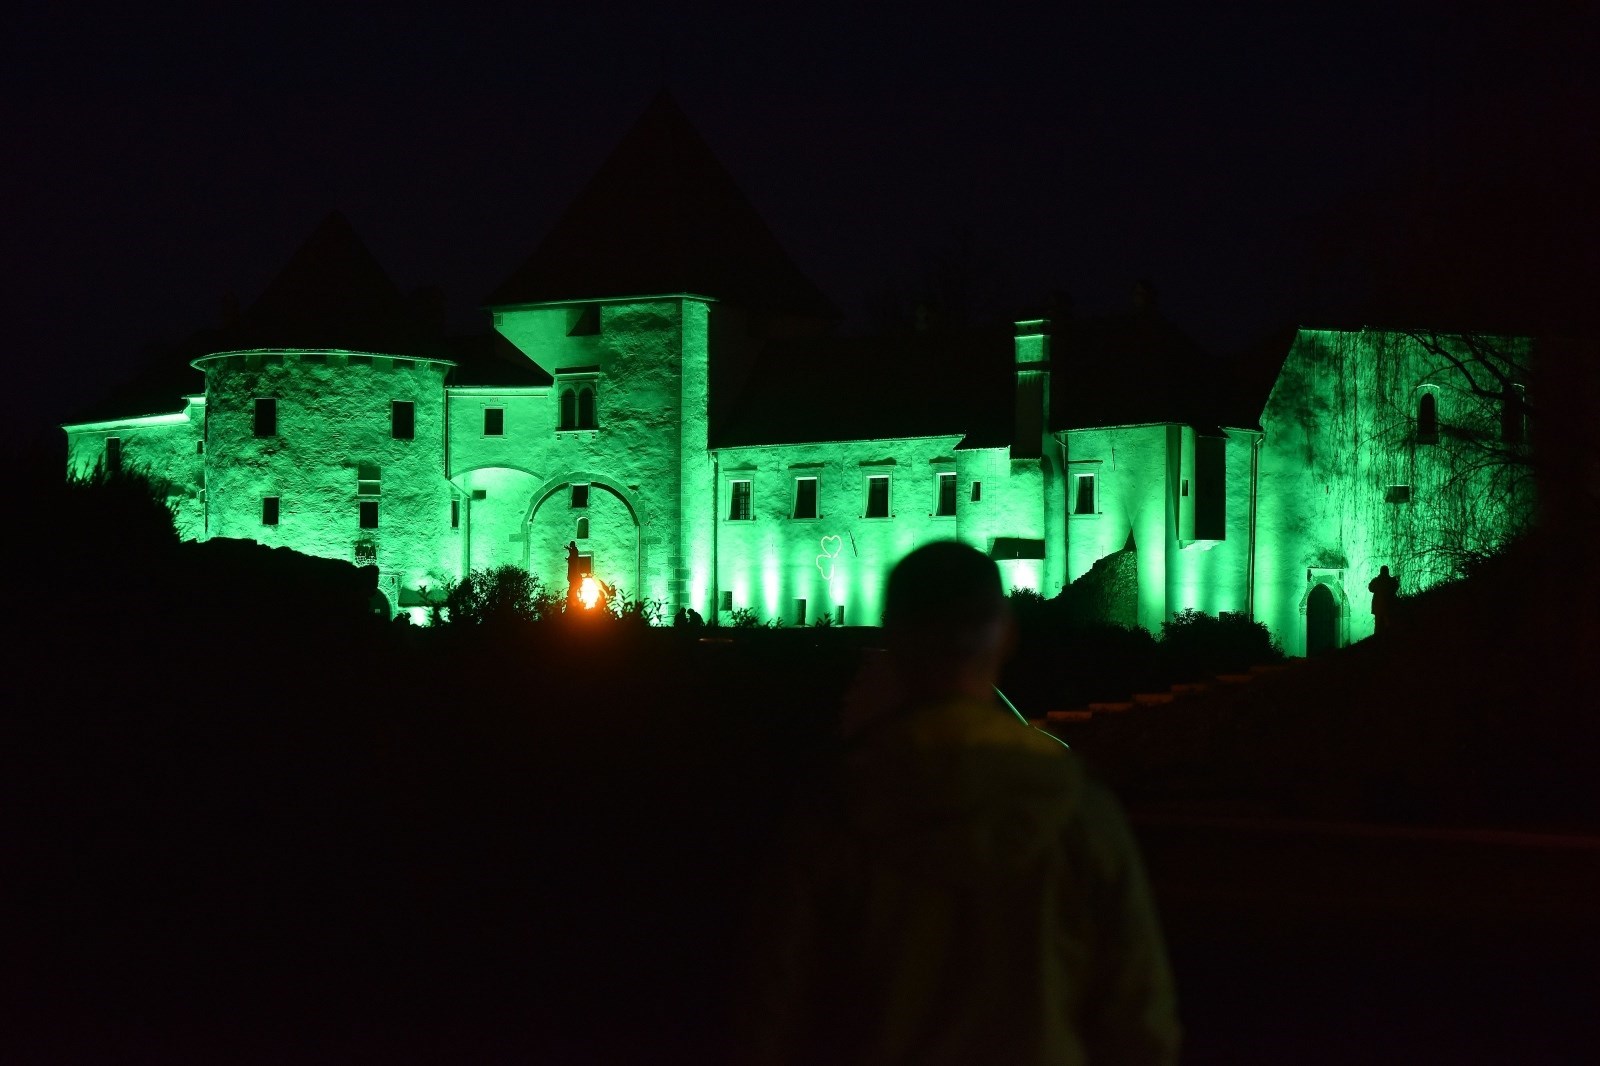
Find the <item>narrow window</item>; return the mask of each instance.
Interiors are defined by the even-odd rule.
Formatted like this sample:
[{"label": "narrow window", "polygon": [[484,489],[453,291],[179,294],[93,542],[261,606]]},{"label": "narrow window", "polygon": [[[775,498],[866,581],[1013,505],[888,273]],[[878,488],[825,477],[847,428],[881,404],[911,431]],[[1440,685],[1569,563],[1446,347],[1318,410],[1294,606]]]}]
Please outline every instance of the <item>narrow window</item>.
[{"label": "narrow window", "polygon": [[277,399],[273,397],[259,397],[254,400],[254,409],[253,432],[255,437],[259,438],[276,436],[277,432]]},{"label": "narrow window", "polygon": [[573,484],[570,488],[570,507],[574,509],[581,509],[589,507],[589,495],[590,485],[586,484]]},{"label": "narrow window", "polygon": [[589,518],[585,517],[579,517],[576,523],[575,540],[585,540],[589,539],[590,522]]},{"label": "narrow window", "polygon": [[799,598],[794,601],[795,605],[794,610],[795,625],[801,627],[807,625],[807,600],[803,598]]},{"label": "narrow window", "polygon": [[413,401],[391,401],[391,426],[392,438],[398,440],[413,440],[415,435],[415,405]]},{"label": "narrow window", "polygon": [[585,387],[578,391],[577,410],[577,427],[581,429],[592,429],[597,428],[595,398],[595,391],[591,388]]},{"label": "narrow window", "polygon": [[733,594],[731,590],[722,590],[719,595],[719,600],[720,610],[724,612],[731,612],[733,609]]},{"label": "narrow window", "polygon": [[279,508],[280,498],[276,496],[267,496],[262,498],[261,522],[265,526],[277,526],[279,522]]},{"label": "narrow window", "polygon": [[1411,485],[1395,485],[1388,488],[1385,494],[1385,502],[1392,504],[1408,504],[1411,500]]},{"label": "narrow window", "polygon": [[360,463],[358,467],[358,497],[375,497],[381,495],[380,469],[376,464]]},{"label": "narrow window", "polygon": [[1181,485],[1181,496],[1185,498],[1189,497],[1189,492],[1190,484],[1189,479],[1183,479]]},{"label": "narrow window", "polygon": [[981,502],[982,490],[981,481],[974,480],[972,484],[971,495],[970,497],[972,502]]},{"label": "narrow window", "polygon": [[378,500],[361,500],[359,506],[360,528],[366,530],[374,530],[378,528],[379,509]]},{"label": "narrow window", "polygon": [[112,474],[120,472],[122,465],[122,443],[120,437],[107,437],[104,442],[105,446],[104,459],[105,473]]},{"label": "narrow window", "polygon": [[731,504],[729,514],[729,521],[750,521],[752,516],[751,509],[752,483],[748,480],[737,480],[731,482]]},{"label": "narrow window", "polygon": [[577,399],[575,390],[568,388],[560,391],[560,415],[558,429],[567,430],[575,428],[577,424]]},{"label": "narrow window", "polygon": [[195,454],[200,455],[204,455],[205,440],[201,440],[196,442]]},{"label": "narrow window", "polygon": [[504,408],[484,408],[483,432],[484,436],[504,436]]},{"label": "narrow window", "polygon": [[482,489],[475,489],[471,491],[471,499],[474,501],[481,501],[486,499],[486,490]]},{"label": "narrow window", "polygon": [[818,517],[818,479],[814,477],[802,477],[795,480],[795,501],[793,517],[797,519],[814,519]]},{"label": "narrow window", "polygon": [[1095,485],[1096,477],[1092,474],[1078,474],[1075,481],[1075,494],[1073,514],[1078,515],[1091,515],[1096,513],[1095,506]]},{"label": "narrow window", "polygon": [[450,524],[452,529],[459,528],[460,522],[460,500],[452,499],[450,506]]},{"label": "narrow window", "polygon": [[954,516],[956,512],[957,488],[957,475],[952,472],[941,472],[936,475],[936,516]]},{"label": "narrow window", "polygon": [[864,518],[889,518],[889,498],[890,480],[887,475],[873,475],[868,477],[866,508]]},{"label": "narrow window", "polygon": [[1438,439],[1437,399],[1432,392],[1424,392],[1419,400],[1417,412],[1417,442],[1425,444],[1436,444]]}]

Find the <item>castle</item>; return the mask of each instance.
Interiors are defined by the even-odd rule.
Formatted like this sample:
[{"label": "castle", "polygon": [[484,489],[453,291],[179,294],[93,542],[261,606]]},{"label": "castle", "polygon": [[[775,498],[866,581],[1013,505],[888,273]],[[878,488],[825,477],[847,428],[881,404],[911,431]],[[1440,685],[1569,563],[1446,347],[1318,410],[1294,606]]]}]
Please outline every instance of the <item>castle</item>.
[{"label": "castle", "polygon": [[[725,621],[737,611],[784,624],[878,624],[884,575],[903,554],[930,539],[959,538],[995,558],[1008,585],[1052,596],[1095,570],[1116,575],[1109,618],[1155,629],[1179,611],[1242,612],[1262,621],[1294,655],[1350,642],[1372,633],[1367,583],[1380,565],[1393,565],[1410,592],[1447,574],[1417,551],[1458,526],[1491,543],[1532,513],[1529,490],[1444,461],[1451,443],[1487,434],[1521,447],[1521,429],[1460,380],[1452,354],[1470,340],[1384,332],[1299,330],[1284,346],[1276,383],[1242,397],[1146,300],[1128,314],[1087,321],[1044,307],[1005,330],[911,330],[873,340],[835,336],[832,306],[794,265],[714,156],[668,100],[654,103],[530,257],[490,298],[494,337],[452,341],[431,324],[426,301],[402,296],[338,215],[327,219],[257,302],[197,340],[185,360],[200,377],[172,390],[169,410],[113,410],[67,425],[69,474],[133,464],[165,482],[184,538],[235,537],[377,567],[389,607],[423,620],[446,584],[472,570],[514,563],[562,589],[574,544],[579,566],[626,595]],[[1523,357],[1528,342],[1498,341]]]}]

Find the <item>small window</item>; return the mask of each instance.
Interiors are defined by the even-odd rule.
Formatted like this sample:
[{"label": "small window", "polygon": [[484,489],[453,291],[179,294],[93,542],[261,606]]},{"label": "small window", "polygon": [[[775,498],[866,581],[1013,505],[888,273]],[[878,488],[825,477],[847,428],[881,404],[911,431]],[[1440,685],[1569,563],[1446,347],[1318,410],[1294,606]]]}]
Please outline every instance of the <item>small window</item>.
[{"label": "small window", "polygon": [[365,497],[375,497],[381,494],[380,468],[376,464],[360,463],[358,467],[358,496]]},{"label": "small window", "polygon": [[561,390],[559,398],[560,410],[558,428],[564,430],[574,429],[577,425],[577,398],[575,389],[567,388]]},{"label": "small window", "polygon": [[752,483],[748,480],[736,480],[731,483],[731,502],[729,514],[729,521],[747,521],[752,519]]},{"label": "small window", "polygon": [[482,489],[471,490],[471,499],[474,501],[481,501],[486,499],[486,490]]},{"label": "small window", "polygon": [[586,484],[573,484],[570,488],[570,508],[575,509],[583,509],[589,506],[590,485]]},{"label": "small window", "polygon": [[889,518],[890,480],[887,475],[872,475],[867,478],[867,497],[864,518]]},{"label": "small window", "polygon": [[379,505],[377,500],[362,500],[359,504],[360,529],[373,530],[379,528]]},{"label": "small window", "polygon": [[1385,494],[1385,502],[1392,504],[1408,504],[1411,500],[1411,485],[1395,485],[1388,488]]},{"label": "small window", "polygon": [[585,540],[589,539],[590,520],[586,517],[579,517],[576,522],[575,540]]},{"label": "small window", "polygon": [[719,600],[720,610],[724,612],[731,612],[733,609],[733,594],[731,590],[722,590],[719,594]]},{"label": "small window", "polygon": [[982,490],[981,481],[973,480],[970,498],[972,502],[980,502],[982,497]]},{"label": "small window", "polygon": [[104,458],[105,473],[115,473],[120,472],[122,465],[122,443],[120,437],[106,437],[104,443],[105,447]]},{"label": "small window", "polygon": [[807,600],[803,598],[799,598],[794,601],[794,625],[801,628],[807,624]]},{"label": "small window", "polygon": [[204,439],[196,442],[195,454],[200,455],[204,455],[205,445]]},{"label": "small window", "polygon": [[957,490],[957,475],[952,472],[941,472],[936,475],[936,516],[954,516],[956,512]]},{"label": "small window", "polygon": [[818,479],[814,477],[802,477],[795,480],[795,501],[793,517],[797,519],[814,519],[818,517]]},{"label": "small window", "polygon": [[1096,476],[1092,474],[1081,474],[1076,476],[1073,515],[1091,515],[1096,513],[1095,485]]},{"label": "small window", "polygon": [[280,499],[276,496],[262,497],[261,521],[264,526],[275,526],[279,524]]},{"label": "small window", "polygon": [[1187,498],[1191,492],[1189,492],[1190,484],[1189,479],[1183,479],[1181,483],[1181,496]]},{"label": "small window", "polygon": [[393,439],[400,440],[413,440],[415,435],[415,405],[413,401],[391,401],[391,430]]},{"label": "small window", "polygon": [[450,505],[450,524],[453,529],[459,528],[460,524],[460,500],[452,499]]},{"label": "small window", "polygon": [[579,390],[577,402],[577,429],[597,429],[595,392],[593,388],[586,387]]},{"label": "small window", "polygon": [[258,397],[254,401],[253,435],[258,438],[271,437],[277,435],[277,399],[273,397]]},{"label": "small window", "polygon": [[484,436],[504,436],[504,408],[484,408],[483,432]]},{"label": "small window", "polygon": [[1417,442],[1425,444],[1435,444],[1438,440],[1438,424],[1437,403],[1435,395],[1431,391],[1423,393],[1418,402],[1417,415]]}]

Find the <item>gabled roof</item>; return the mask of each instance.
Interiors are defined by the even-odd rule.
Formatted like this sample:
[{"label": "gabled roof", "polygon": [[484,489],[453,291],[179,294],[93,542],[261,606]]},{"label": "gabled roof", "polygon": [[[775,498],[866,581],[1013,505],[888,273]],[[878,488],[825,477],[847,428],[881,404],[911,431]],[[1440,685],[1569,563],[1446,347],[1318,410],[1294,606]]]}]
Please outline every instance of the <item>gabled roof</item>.
[{"label": "gabled roof", "polygon": [[735,303],[756,312],[834,319],[839,316],[827,299],[795,265],[733,179],[666,92],[654,100],[532,254],[488,299],[491,306],[673,293],[696,293]]},{"label": "gabled roof", "polygon": [[713,447],[954,435],[997,445],[1009,444],[1014,410],[1011,328],[1007,327],[902,333],[875,337],[803,337],[766,341],[751,379],[711,430]]}]

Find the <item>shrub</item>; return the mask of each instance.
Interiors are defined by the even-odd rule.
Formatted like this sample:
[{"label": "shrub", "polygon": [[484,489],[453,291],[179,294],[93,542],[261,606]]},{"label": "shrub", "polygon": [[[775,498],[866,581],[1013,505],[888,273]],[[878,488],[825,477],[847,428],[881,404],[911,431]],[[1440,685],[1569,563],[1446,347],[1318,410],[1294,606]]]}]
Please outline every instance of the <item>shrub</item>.
[{"label": "shrub", "polygon": [[456,626],[504,625],[534,621],[559,609],[559,599],[546,592],[538,578],[526,570],[513,564],[506,564],[496,568],[473,570],[445,590],[449,624]]},{"label": "shrub", "polygon": [[1243,671],[1256,664],[1280,661],[1284,656],[1263,623],[1251,621],[1244,613],[1221,612],[1217,617],[1188,608],[1163,624],[1160,650],[1168,674],[1175,680],[1190,680],[1211,674]]}]

